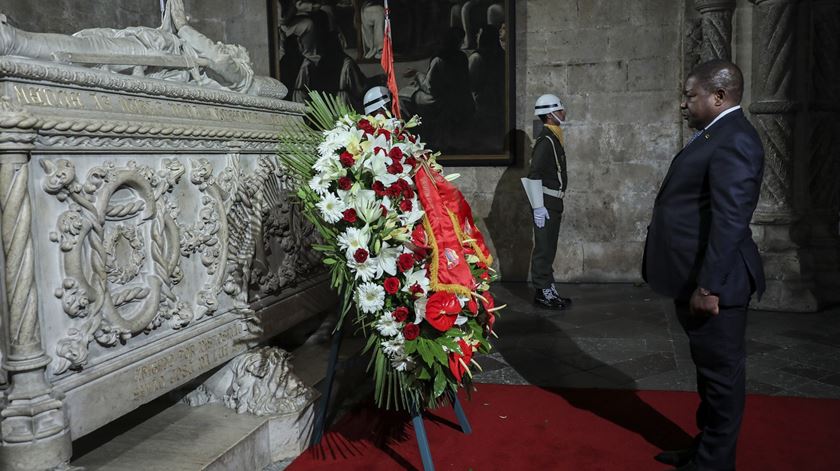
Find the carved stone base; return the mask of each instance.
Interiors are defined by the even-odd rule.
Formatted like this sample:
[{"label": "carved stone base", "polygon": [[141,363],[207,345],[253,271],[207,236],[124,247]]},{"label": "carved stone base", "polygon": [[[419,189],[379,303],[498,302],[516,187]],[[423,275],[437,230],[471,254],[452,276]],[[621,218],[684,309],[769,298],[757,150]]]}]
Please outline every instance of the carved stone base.
[{"label": "carved stone base", "polygon": [[46,439],[21,443],[4,443],[0,448],[0,462],[4,471],[39,471],[54,470],[57,463],[69,463],[72,453],[72,444],[70,437],[69,430],[65,430],[64,433],[54,435]]},{"label": "carved stone base", "polygon": [[794,224],[789,221],[753,224],[752,228],[762,259],[766,276],[766,291],[760,300],[753,298],[752,309],[790,312],[815,312],[820,308],[815,290],[813,261],[812,254],[793,240]]}]

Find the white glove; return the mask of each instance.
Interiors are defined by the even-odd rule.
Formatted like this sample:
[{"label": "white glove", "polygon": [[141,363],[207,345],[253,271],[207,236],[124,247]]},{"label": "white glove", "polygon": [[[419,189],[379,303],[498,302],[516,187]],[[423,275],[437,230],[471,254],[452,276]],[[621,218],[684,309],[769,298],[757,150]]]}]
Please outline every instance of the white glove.
[{"label": "white glove", "polygon": [[543,228],[545,225],[545,221],[550,218],[547,209],[544,207],[540,207],[533,210],[534,218],[535,225],[539,228]]}]

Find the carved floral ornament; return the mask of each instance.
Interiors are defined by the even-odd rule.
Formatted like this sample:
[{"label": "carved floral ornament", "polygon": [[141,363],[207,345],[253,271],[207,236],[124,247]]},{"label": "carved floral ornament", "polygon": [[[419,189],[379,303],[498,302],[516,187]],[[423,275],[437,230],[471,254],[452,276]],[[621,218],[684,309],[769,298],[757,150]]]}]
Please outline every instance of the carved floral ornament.
[{"label": "carved floral ornament", "polygon": [[[293,210],[273,156],[261,156],[253,173],[242,169],[239,154],[228,154],[226,167],[216,175],[212,163],[204,157],[190,160],[189,181],[201,194],[193,224],[180,219],[179,203],[172,194],[173,187],[180,184],[187,169],[178,159],[162,159],[159,170],[132,162],[120,167],[111,161],[90,169],[82,181],[73,162],[66,159],[40,160],[45,173],[43,189],[68,206],[58,217],[50,239],[58,244],[62,258],[63,282],[55,291],[65,313],[75,321],[56,345],[55,375],[82,368],[88,362],[89,344],[93,341],[106,348],[130,341],[131,337],[163,327],[179,329],[219,310],[219,295],[231,295],[235,308],[247,312],[252,295],[259,297],[274,294],[311,272],[317,260],[305,250],[314,240],[314,230]],[[206,275],[196,292],[177,294],[175,289],[183,277],[181,259],[197,255]],[[273,247],[280,247],[276,266],[267,261]]]}]

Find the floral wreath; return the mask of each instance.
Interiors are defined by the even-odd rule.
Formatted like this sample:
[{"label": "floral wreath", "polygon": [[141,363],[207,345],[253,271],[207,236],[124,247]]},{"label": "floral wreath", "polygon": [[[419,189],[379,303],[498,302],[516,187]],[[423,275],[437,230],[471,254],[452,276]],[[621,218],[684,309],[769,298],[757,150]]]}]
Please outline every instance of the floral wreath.
[{"label": "floral wreath", "polygon": [[323,243],[312,247],[323,254],[323,262],[330,269],[332,286],[342,295],[342,308],[338,326],[355,306],[355,323],[367,336],[365,351],[373,354],[368,368],[373,370],[376,403],[381,407],[409,408],[435,405],[444,395],[471,384],[470,364],[480,369],[473,356],[491,350],[489,339],[499,309],[488,289],[497,276],[491,266],[492,258],[464,197],[451,183],[458,175],[444,177],[433,153],[409,130],[420,123],[416,116],[407,122],[387,116],[360,116],[336,98],[311,91],[306,120],[280,139],[279,161],[294,179],[304,216],[320,231]]}]

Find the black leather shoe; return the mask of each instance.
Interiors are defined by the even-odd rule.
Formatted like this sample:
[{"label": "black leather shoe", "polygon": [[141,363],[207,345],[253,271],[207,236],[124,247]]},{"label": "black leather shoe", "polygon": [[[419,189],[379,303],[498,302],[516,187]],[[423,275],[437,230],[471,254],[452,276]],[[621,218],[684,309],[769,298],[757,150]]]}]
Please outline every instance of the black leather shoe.
[{"label": "black leather shoe", "polygon": [[661,463],[678,467],[689,464],[697,451],[693,448],[685,448],[687,449],[673,450],[665,450],[653,457],[655,460]]},{"label": "black leather shoe", "polygon": [[673,469],[673,471],[697,471],[698,469],[697,465],[692,461],[691,461],[686,464],[682,466]]},{"label": "black leather shoe", "polygon": [[551,285],[551,290],[554,296],[554,297],[558,298],[561,303],[566,307],[570,307],[572,303],[572,299],[570,298],[560,296],[557,290],[556,289],[555,285]]},{"label": "black leather shoe", "polygon": [[537,306],[548,309],[561,310],[565,309],[566,305],[558,298],[553,296],[550,289],[537,289],[535,293],[534,302]]}]

